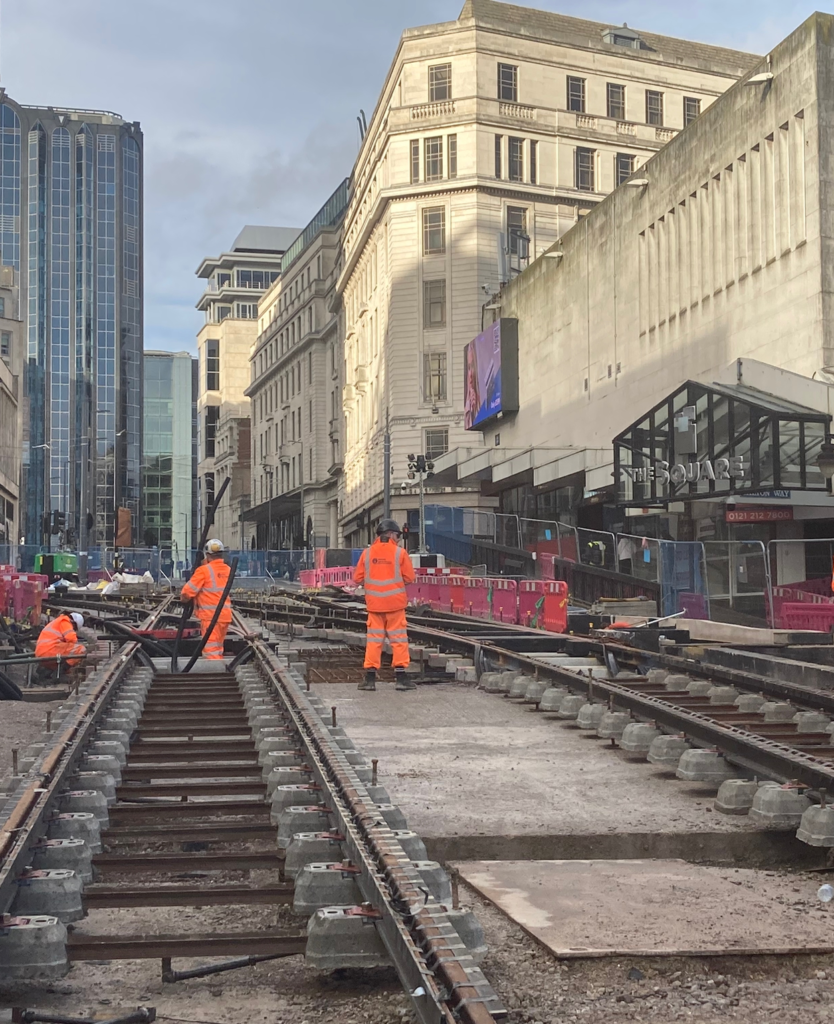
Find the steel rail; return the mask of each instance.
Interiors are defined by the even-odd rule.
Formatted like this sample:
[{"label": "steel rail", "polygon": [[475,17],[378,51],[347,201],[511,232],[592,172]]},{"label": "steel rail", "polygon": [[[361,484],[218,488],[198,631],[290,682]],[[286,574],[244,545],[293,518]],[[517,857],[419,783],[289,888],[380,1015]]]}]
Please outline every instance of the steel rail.
[{"label": "steel rail", "polygon": [[252,638],[250,647],[303,741],[314,777],[327,796],[334,815],[334,825],[345,837],[345,845],[362,895],[379,916],[375,924],[421,1024],[461,1021],[465,1024],[492,1024],[506,1012],[449,924],[440,905],[427,892],[424,883],[385,823],[380,821],[368,793],[302,690],[266,643]]},{"label": "steel rail", "polygon": [[[786,782],[797,781],[813,789],[825,789],[830,793],[834,784],[834,761],[817,757],[811,753],[711,718],[708,713],[681,708],[659,696],[644,694],[610,680],[584,677],[578,673],[514,650],[501,647],[500,643],[482,636],[470,636],[412,623],[407,626],[411,635],[475,657],[482,655],[543,678],[556,681],[577,692],[584,692],[598,700],[605,696],[611,706],[628,711],[639,720],[655,722],[669,732],[681,733],[698,744],[719,749],[734,763],[752,772]],[[830,695],[736,670],[731,670],[736,685],[774,695],[817,710],[833,703]],[[689,674],[708,675],[698,663],[621,646],[616,651],[638,661],[665,659]],[[552,634],[554,647],[564,641],[585,643],[602,651],[603,641]],[[358,611],[356,620],[345,616],[344,623],[361,629]],[[516,635],[523,627],[515,627],[511,632]],[[484,622],[489,629],[499,624]],[[340,612],[351,612],[343,606]]]},{"label": "steel rail", "polygon": [[[72,771],[81,755],[83,745],[92,734],[111,694],[141,648],[137,642],[130,642],[119,649],[101,668],[102,677],[93,690],[64,722],[62,732],[56,737],[51,749],[44,755],[33,779],[22,793],[5,822],[0,827],[0,912],[7,913],[15,896],[15,879],[25,867],[32,833],[41,826],[68,774]],[[171,597],[163,599],[145,620],[145,628],[151,628],[170,603]]]}]

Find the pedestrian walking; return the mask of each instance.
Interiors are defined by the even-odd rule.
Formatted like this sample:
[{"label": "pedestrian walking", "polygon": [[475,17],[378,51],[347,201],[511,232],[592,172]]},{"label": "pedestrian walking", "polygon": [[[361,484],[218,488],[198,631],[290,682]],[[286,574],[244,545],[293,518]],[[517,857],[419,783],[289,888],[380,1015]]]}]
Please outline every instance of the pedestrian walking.
[{"label": "pedestrian walking", "polygon": [[377,526],[377,540],[362,553],[353,574],[354,582],[364,587],[365,600],[368,613],[364,667],[367,674],[358,689],[372,691],[376,689],[376,672],[380,668],[383,643],[387,634],[392,647],[397,690],[404,691],[417,689],[407,677],[405,670],[410,662],[405,611],[407,604],[406,585],[415,581],[415,574],[411,561],[405,549],[399,546],[401,530],[398,524],[390,519],[383,519]]}]

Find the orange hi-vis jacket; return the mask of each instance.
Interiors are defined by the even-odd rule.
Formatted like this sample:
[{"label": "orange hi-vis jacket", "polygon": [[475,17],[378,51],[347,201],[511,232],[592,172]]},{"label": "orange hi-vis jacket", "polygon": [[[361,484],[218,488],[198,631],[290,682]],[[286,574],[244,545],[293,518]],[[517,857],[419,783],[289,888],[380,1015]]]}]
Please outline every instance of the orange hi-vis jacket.
[{"label": "orange hi-vis jacket", "polygon": [[366,606],[369,612],[387,612],[405,609],[407,605],[406,585],[414,582],[415,574],[411,561],[405,549],[393,542],[378,539],[362,553],[353,574],[354,582],[364,586]]},{"label": "orange hi-vis jacket", "polygon": [[[230,567],[222,560],[216,559],[205,562],[196,569],[181,591],[182,598],[186,600],[194,600],[197,618],[211,620],[230,575]],[[227,597],[218,619],[218,623],[230,623],[232,616],[230,601]]]},{"label": "orange hi-vis jacket", "polygon": [[[67,614],[61,614],[41,629],[35,650],[35,656],[39,658],[54,658],[58,656],[65,657],[72,655],[83,655],[86,651],[85,647],[79,643],[73,622]],[[77,665],[79,660],[69,660],[68,665]]]}]

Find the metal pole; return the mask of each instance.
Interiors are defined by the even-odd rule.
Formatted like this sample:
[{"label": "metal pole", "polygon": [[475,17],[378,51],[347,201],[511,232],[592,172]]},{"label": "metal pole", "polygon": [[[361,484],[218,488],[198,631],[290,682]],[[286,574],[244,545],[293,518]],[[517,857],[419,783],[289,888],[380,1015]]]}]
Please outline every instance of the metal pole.
[{"label": "metal pole", "polygon": [[424,474],[418,471],[419,483],[419,498],[420,502],[419,519],[419,554],[426,554],[425,533],[424,510]]},{"label": "metal pole", "polygon": [[300,448],[300,502],[301,522],[302,544],[302,549],[306,551],[307,543],[306,518],[304,512],[304,499],[305,495],[304,474],[304,447],[303,440],[299,440]]},{"label": "metal pole", "polygon": [[383,511],[383,518],[391,518],[391,489],[390,485],[391,469],[391,439],[389,427],[389,414],[386,408],[386,421],[383,452],[384,456],[384,467],[383,500],[384,504]]},{"label": "metal pole", "polygon": [[81,437],[81,449],[82,455],[80,485],[79,510],[79,534],[78,571],[79,583],[82,587],[87,584],[88,554],[87,505],[87,474],[89,458],[89,449],[90,437]]}]

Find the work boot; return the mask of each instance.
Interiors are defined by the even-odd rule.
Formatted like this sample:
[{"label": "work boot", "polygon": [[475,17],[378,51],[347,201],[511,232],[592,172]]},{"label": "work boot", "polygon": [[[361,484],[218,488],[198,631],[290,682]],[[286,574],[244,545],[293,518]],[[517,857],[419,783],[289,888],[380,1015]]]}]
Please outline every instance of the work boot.
[{"label": "work boot", "polygon": [[372,669],[366,670],[365,680],[357,686],[359,690],[370,691],[376,691],[376,672]]},{"label": "work boot", "polygon": [[395,689],[398,691],[408,691],[416,689],[416,685],[409,679],[404,670],[400,669],[395,669],[395,676],[396,682]]}]

